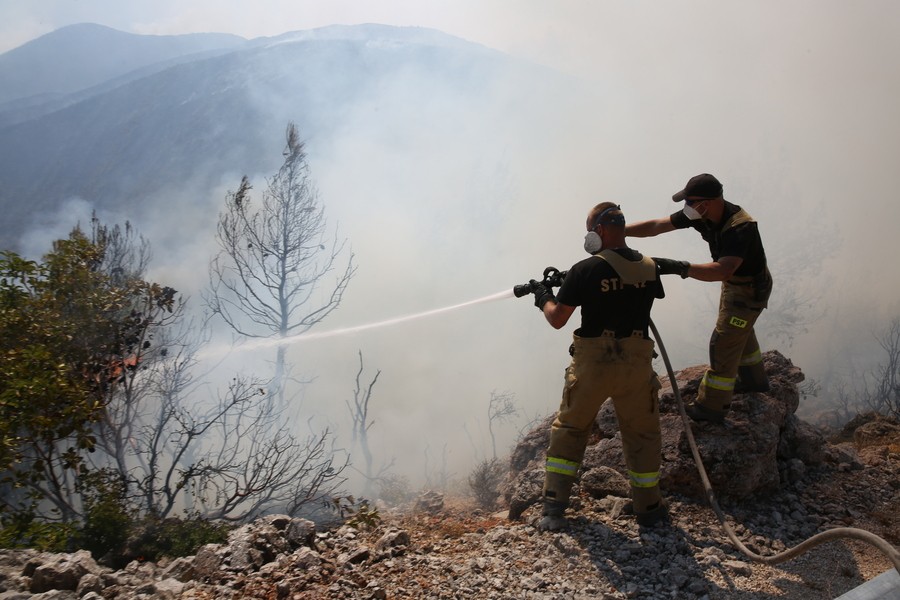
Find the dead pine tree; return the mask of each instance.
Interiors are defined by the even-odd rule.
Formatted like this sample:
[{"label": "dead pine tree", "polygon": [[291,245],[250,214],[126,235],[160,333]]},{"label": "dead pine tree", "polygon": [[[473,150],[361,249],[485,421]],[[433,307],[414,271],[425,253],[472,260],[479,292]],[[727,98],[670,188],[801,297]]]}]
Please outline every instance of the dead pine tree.
[{"label": "dead pine tree", "polygon": [[[355,271],[352,251],[342,267],[338,262],[347,242],[327,235],[324,208],[320,203],[317,189],[310,175],[305,146],[294,123],[288,123],[283,164],[275,175],[269,179],[258,206],[252,201],[250,180],[244,176],[237,192],[227,194],[225,211],[220,214],[216,237],[221,249],[210,265],[210,286],[204,297],[212,314],[220,316],[237,334],[250,338],[287,337],[303,333],[322,321],[340,304],[344,292]],[[275,372],[270,392],[283,404],[286,373],[286,346],[279,344],[275,359]]]},{"label": "dead pine tree", "polygon": [[351,454],[358,446],[363,457],[365,469],[362,473],[365,478],[364,496],[370,496],[375,481],[385,473],[392,463],[381,468],[377,474],[373,472],[373,456],[369,444],[368,433],[370,428],[374,425],[374,420],[369,419],[369,406],[372,398],[373,390],[381,371],[377,370],[371,381],[365,387],[362,382],[364,367],[363,355],[360,349],[359,354],[359,369],[356,375],[353,400],[346,402],[352,422]]}]

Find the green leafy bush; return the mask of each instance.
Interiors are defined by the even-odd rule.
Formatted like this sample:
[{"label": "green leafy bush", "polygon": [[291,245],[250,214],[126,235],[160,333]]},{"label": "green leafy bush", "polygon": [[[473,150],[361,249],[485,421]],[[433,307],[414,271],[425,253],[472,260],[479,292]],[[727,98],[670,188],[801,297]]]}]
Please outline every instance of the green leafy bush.
[{"label": "green leafy bush", "polygon": [[127,506],[125,482],[112,470],[99,470],[82,475],[79,481],[79,488],[84,506],[84,521],[78,536],[81,548],[88,549],[95,558],[100,558],[110,553],[117,553],[126,542],[133,520],[133,515]]},{"label": "green leafy bush", "polygon": [[126,563],[130,560],[157,560],[163,556],[172,558],[193,555],[201,546],[212,543],[220,544],[226,542],[228,534],[232,527],[227,523],[214,522],[197,516],[187,519],[171,518],[161,519],[147,518],[135,525],[124,550],[122,560]]},{"label": "green leafy bush", "polygon": [[77,527],[71,523],[37,521],[31,513],[18,513],[14,515],[7,514],[0,525],[0,548],[30,548],[47,552],[64,552],[70,550],[71,543],[78,533]]}]

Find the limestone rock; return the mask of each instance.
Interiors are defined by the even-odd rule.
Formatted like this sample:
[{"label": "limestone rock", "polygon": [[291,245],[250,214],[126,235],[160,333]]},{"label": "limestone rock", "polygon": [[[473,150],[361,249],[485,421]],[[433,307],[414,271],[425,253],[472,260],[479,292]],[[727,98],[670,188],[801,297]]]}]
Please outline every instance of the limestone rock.
[{"label": "limestone rock", "polygon": [[[767,393],[736,394],[725,425],[689,422],[708,475],[717,494],[723,497],[739,499],[778,488],[784,465],[794,458],[809,466],[821,464],[826,459],[824,437],[813,427],[797,418],[794,413],[799,405],[799,384],[804,378],[802,371],[778,351],[769,351],[763,357],[771,388]],[[664,376],[659,400],[662,437],[661,487],[663,491],[700,499],[705,497],[671,382]],[[504,496],[510,507],[510,518],[515,518],[540,498],[537,471],[542,471],[549,439],[550,417],[525,436],[512,453],[510,481],[505,488]],[[581,479],[591,485],[600,469],[613,469],[624,476],[626,471],[612,401],[608,400],[599,411],[582,464]],[[674,373],[683,403],[696,398],[698,387],[707,367],[702,364]],[[610,493],[622,493],[623,489],[617,488]]]},{"label": "limestone rock", "polygon": [[88,550],[81,550],[71,554],[61,554],[53,556],[35,568],[31,580],[30,591],[34,593],[46,592],[52,590],[76,590],[82,577],[90,573],[99,575],[101,570]]}]

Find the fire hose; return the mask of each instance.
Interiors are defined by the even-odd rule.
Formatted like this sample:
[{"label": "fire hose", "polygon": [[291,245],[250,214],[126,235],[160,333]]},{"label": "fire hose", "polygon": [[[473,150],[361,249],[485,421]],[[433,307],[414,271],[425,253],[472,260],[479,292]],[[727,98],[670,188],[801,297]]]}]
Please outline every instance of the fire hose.
[{"label": "fire hose", "polygon": [[783,563],[800,555],[821,544],[843,538],[855,539],[870,544],[887,556],[900,575],[900,553],[887,541],[871,532],[859,528],[845,527],[832,528],[821,532],[788,549],[770,556],[764,556],[750,550],[739,538],[731,525],[727,520],[717,501],[698,449],[673,371],[661,337],[655,325],[651,319],[650,327],[664,361],[669,379],[683,423],[688,442],[709,503],[732,544],[743,554],[753,561],[771,565]]}]

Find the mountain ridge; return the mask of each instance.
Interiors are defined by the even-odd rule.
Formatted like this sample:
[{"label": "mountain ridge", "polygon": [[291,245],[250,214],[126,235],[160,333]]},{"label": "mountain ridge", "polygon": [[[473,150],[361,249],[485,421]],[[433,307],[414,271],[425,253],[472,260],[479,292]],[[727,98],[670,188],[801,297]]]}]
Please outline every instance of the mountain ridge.
[{"label": "mountain ridge", "polygon": [[168,36],[151,36],[129,33],[94,23],[81,23],[67,26],[39,37],[0,55],[0,81],[6,82],[0,89],[0,109],[4,103],[31,97],[50,98],[80,91],[143,67],[190,54],[231,47],[246,43],[245,39],[231,34],[205,33]]},{"label": "mountain ridge", "polygon": [[[369,24],[365,26],[336,26],[249,41],[233,48],[207,51],[156,62],[42,105],[20,106],[0,113],[0,206],[8,216],[0,232],[0,246],[15,247],[15,233],[32,224],[39,225],[68,198],[81,198],[101,208],[117,205],[128,198],[136,213],[149,205],[170,213],[175,195],[198,196],[217,186],[225,176],[273,171],[273,148],[288,121],[297,122],[304,137],[326,139],[331,146],[348,134],[370,138],[377,145],[402,143],[398,131],[405,137],[425,128],[452,139],[452,145],[482,145],[484,140],[503,140],[515,121],[510,109],[554,114],[540,106],[555,94],[565,76],[435,30]],[[69,32],[91,31],[75,27]]]}]

